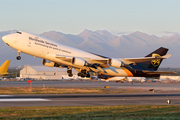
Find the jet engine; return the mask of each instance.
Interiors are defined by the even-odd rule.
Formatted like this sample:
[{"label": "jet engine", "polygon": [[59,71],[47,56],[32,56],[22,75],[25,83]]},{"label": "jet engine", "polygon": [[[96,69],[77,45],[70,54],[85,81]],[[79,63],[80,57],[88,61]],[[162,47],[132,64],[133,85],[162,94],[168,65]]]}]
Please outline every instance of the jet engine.
[{"label": "jet engine", "polygon": [[49,62],[51,63],[47,62],[45,61],[47,60],[43,59],[42,63],[44,66],[53,67],[55,66],[55,62]]},{"label": "jet engine", "polygon": [[118,68],[125,66],[123,65],[125,64],[121,61],[117,59],[113,58],[109,58],[109,62],[108,60],[110,66]]},{"label": "jet engine", "polygon": [[72,62],[73,65],[82,66],[87,66],[89,64],[84,60],[82,59],[77,57],[73,57]]},{"label": "jet engine", "polygon": [[68,66],[61,65],[57,63],[53,62],[47,62],[45,61],[47,60],[43,59],[42,63],[44,66],[53,67],[66,68]]}]

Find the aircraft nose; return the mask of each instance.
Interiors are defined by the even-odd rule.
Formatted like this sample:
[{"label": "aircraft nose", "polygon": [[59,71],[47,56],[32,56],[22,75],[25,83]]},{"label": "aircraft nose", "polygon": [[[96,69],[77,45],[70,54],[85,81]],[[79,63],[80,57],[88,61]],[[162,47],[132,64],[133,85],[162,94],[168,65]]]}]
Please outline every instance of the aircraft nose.
[{"label": "aircraft nose", "polygon": [[11,40],[11,35],[6,35],[2,37],[2,40],[6,43],[10,42]]},{"label": "aircraft nose", "polygon": [[7,40],[7,35],[5,36],[3,36],[2,39],[4,42]]},{"label": "aircraft nose", "polygon": [[8,35],[6,35],[2,37],[2,39],[7,45],[11,44],[14,40],[16,36],[12,34]]}]

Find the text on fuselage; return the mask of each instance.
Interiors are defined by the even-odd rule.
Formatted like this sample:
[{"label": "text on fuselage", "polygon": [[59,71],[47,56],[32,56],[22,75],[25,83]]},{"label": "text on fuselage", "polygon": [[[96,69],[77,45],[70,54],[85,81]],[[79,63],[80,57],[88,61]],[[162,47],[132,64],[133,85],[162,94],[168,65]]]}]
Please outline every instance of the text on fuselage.
[{"label": "text on fuselage", "polygon": [[42,40],[37,37],[34,38],[30,37],[29,36],[29,40],[35,41],[35,44],[38,45],[49,48],[60,51],[65,52],[71,54],[71,52],[65,50],[59,49],[57,45],[53,43],[51,43],[47,41]]}]

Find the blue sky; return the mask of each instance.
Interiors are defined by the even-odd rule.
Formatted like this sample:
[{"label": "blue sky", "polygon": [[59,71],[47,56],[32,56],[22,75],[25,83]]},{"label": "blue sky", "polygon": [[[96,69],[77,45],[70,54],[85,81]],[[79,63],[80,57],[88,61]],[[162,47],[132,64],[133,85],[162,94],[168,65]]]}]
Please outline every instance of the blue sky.
[{"label": "blue sky", "polygon": [[170,35],[173,33],[180,33],[180,1],[176,0],[0,0],[0,14],[1,18],[0,23],[0,31],[12,30],[15,29],[35,33],[39,34],[43,32],[53,30],[61,32],[68,34],[78,34],[84,30],[84,29],[88,29],[93,31],[98,30],[107,30],[114,33],[129,33],[139,31],[149,34],[153,34],[159,36],[166,35]]}]

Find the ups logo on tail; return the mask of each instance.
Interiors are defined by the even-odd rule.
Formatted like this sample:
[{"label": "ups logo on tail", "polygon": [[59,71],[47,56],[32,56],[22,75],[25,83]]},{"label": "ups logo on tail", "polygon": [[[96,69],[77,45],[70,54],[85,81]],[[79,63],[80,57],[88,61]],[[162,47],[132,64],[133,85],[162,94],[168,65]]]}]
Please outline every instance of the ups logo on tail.
[{"label": "ups logo on tail", "polygon": [[[155,59],[157,60],[152,60],[151,63],[154,67],[156,67],[160,65],[160,59]],[[161,55],[158,54],[152,54],[152,57],[159,56]]]}]

